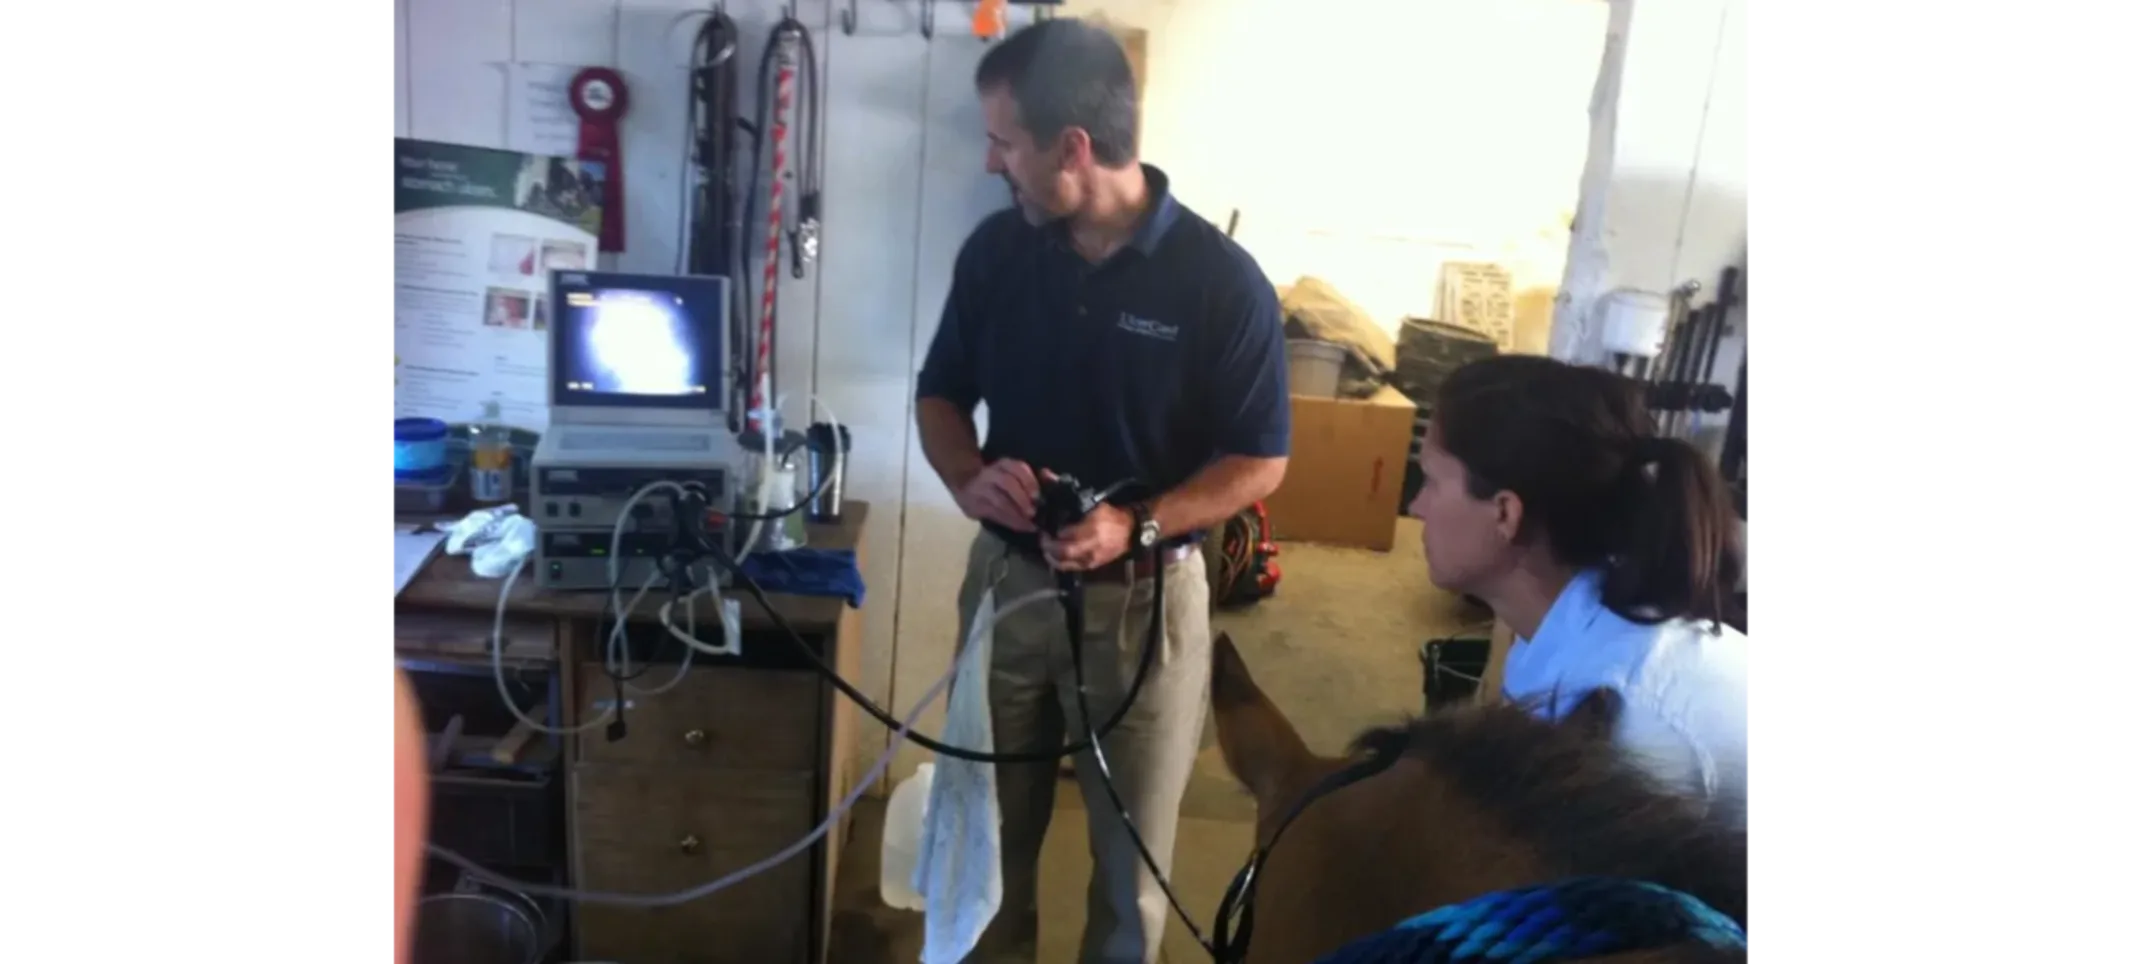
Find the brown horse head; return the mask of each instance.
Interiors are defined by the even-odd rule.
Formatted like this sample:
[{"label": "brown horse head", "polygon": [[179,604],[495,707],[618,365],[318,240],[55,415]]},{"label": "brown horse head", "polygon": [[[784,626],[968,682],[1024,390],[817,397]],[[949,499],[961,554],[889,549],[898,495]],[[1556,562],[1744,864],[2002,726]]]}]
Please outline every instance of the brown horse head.
[{"label": "brown horse head", "polygon": [[[1367,732],[1353,749],[1395,754],[1395,762],[1382,772],[1318,798],[1298,814],[1258,873],[1247,964],[1306,964],[1353,940],[1379,933],[1417,914],[1495,891],[1590,876],[1644,880],[1689,894],[1744,924],[1746,874],[1744,831],[1706,818],[1698,804],[1665,791],[1628,762],[1607,737],[1621,707],[1617,695],[1600,690],[1557,723],[1544,721],[1519,705],[1476,705],[1436,713],[1401,727]],[[1278,822],[1314,784],[1352,762],[1313,754],[1281,711],[1259,689],[1229,637],[1216,638],[1211,695],[1221,751],[1229,768],[1257,800],[1257,843],[1269,842]],[[1598,958],[1620,963],[1742,960],[1744,955],[1692,948]]]}]

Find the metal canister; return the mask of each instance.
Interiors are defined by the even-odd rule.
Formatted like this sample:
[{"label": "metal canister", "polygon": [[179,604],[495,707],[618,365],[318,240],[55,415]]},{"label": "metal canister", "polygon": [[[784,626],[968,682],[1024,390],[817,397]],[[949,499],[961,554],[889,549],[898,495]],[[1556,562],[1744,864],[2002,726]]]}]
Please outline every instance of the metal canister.
[{"label": "metal canister", "polygon": [[464,886],[453,892],[432,894],[421,899],[417,907],[416,933],[411,955],[412,964],[535,964],[544,958],[549,942],[543,913],[521,894]]},{"label": "metal canister", "polygon": [[838,522],[841,518],[844,493],[844,476],[851,445],[851,433],[847,426],[821,422],[811,425],[808,430],[806,489],[811,495],[806,511],[809,521],[824,523]]}]

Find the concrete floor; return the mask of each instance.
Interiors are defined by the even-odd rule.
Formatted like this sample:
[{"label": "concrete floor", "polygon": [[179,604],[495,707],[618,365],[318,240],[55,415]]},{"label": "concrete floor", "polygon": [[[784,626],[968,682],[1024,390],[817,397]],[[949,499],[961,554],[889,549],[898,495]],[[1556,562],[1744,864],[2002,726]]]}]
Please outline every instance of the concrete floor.
[{"label": "concrete floor", "polygon": [[[1424,640],[1482,626],[1478,612],[1428,584],[1415,520],[1401,519],[1394,549],[1387,554],[1298,543],[1281,544],[1282,581],[1275,596],[1242,612],[1219,614],[1215,624],[1237,642],[1259,684],[1289,716],[1311,748],[1335,753],[1363,728],[1400,719],[1420,709],[1422,681],[1417,653]],[[1184,799],[1172,883],[1188,911],[1204,929],[1251,844],[1252,802],[1226,771],[1208,719],[1201,756]],[[920,958],[921,916],[888,908],[876,896],[884,803],[865,799],[840,871],[830,959],[837,964],[911,964]],[[1058,810],[1042,853],[1040,963],[1074,962],[1083,918],[1083,894],[1089,866],[1083,804],[1073,781],[1059,783]],[[1161,960],[1181,964],[1209,960],[1177,919],[1166,934]]]}]

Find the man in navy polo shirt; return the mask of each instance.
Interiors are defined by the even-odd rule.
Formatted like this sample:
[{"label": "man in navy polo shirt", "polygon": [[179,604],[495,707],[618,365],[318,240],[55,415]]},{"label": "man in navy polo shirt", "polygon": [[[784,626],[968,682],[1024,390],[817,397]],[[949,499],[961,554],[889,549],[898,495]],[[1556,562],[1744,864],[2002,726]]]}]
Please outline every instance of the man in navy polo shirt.
[{"label": "man in navy polo shirt", "polygon": [[[1163,634],[1154,667],[1129,714],[1102,744],[1128,814],[1162,868],[1171,865],[1180,801],[1198,751],[1210,680],[1209,589],[1197,543],[1205,531],[1274,491],[1285,472],[1290,427],[1281,317],[1273,287],[1245,250],[1171,197],[1165,174],[1136,160],[1136,94],[1126,55],[1108,32],[1065,18],[1027,27],[992,47],[975,76],[988,134],[987,170],[1008,182],[1015,205],[978,225],[957,256],[947,306],[918,378],[917,424],[925,455],[966,515],[981,522],[960,592],[963,640],[984,597],[1004,602],[1055,586],[1052,568],[1083,573],[1087,584],[1086,668],[1092,713],[1102,721],[1120,704],[1139,660],[1151,615],[1153,546],[1164,561]],[[1048,750],[1081,738],[1061,607],[1035,604],[994,623],[989,691],[997,752]],[[1168,907],[1099,781],[1089,753],[1076,760],[1095,860],[1080,961],[1119,964],[1156,961]],[[1032,960],[1035,950],[1037,861],[1053,808],[1056,765],[999,765],[1004,882],[1002,907],[970,960]],[[1094,487],[1121,486],[1110,500],[1071,530],[1039,534],[1031,520],[1039,479],[1064,473]],[[987,405],[989,437],[979,442],[973,412]]]}]

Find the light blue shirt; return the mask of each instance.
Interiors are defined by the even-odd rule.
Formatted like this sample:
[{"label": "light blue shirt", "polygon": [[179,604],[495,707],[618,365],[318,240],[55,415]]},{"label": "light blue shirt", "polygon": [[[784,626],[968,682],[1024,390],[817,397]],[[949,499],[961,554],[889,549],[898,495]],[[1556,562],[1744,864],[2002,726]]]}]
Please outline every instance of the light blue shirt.
[{"label": "light blue shirt", "polygon": [[1547,711],[1557,718],[1595,687],[1612,687],[1626,703],[1613,738],[1667,785],[1706,800],[1714,813],[1745,824],[1747,756],[1747,639],[1730,627],[1678,619],[1648,626],[1626,620],[1603,605],[1600,596],[1601,573],[1592,569],[1576,576],[1557,598],[1532,639],[1517,638],[1506,659],[1503,695],[1512,700],[1559,698]]}]

